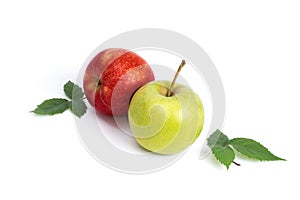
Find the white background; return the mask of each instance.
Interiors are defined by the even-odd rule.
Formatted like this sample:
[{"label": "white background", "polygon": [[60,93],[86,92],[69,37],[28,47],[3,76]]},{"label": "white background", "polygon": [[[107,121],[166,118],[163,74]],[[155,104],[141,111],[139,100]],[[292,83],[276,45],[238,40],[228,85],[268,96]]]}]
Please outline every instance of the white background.
[{"label": "white background", "polygon": [[[299,129],[300,97],[299,87],[300,47],[300,6],[297,1],[243,1],[239,0],[235,1],[133,1],[32,1],[0,1],[0,70],[1,112],[0,137],[0,199],[138,199],[214,199],[218,198],[231,199],[283,199],[299,198],[298,185],[299,177]],[[107,39],[120,33],[134,29],[148,27],[169,29],[182,33],[197,42],[209,55],[217,67],[224,84],[226,96],[226,120],[223,131],[231,137],[241,136],[256,139],[269,148],[274,154],[286,158],[287,162],[256,162],[240,159],[241,167],[233,166],[228,170],[217,164],[212,156],[199,161],[200,146],[196,143],[186,155],[172,166],[156,173],[144,175],[129,175],[116,172],[103,166],[91,157],[83,147],[77,135],[73,117],[69,112],[60,115],[49,117],[34,116],[30,111],[44,99],[63,96],[62,86],[69,79],[74,80],[86,57],[100,44]]]}]

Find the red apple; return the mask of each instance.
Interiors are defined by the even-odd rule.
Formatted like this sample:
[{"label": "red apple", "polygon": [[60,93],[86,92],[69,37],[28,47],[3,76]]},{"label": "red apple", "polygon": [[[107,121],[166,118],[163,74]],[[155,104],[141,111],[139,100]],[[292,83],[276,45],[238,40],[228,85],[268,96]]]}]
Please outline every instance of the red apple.
[{"label": "red apple", "polygon": [[88,65],[85,72],[83,85],[85,94],[90,104],[98,111],[104,114],[118,116],[127,115],[130,99],[135,91],[140,87],[149,82],[154,80],[154,76],[152,70],[145,60],[135,53],[128,50],[117,48],[109,48],[97,54]]}]

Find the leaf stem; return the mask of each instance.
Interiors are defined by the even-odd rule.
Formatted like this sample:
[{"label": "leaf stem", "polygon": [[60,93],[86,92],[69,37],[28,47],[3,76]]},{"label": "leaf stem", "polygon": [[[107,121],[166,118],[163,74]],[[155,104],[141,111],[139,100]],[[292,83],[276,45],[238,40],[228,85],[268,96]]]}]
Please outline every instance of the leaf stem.
[{"label": "leaf stem", "polygon": [[236,161],[233,161],[231,162],[238,166],[242,166],[240,164],[235,162]]},{"label": "leaf stem", "polygon": [[182,60],[181,64],[179,66],[177,71],[171,84],[169,88],[168,87],[167,97],[168,97],[172,96],[173,92],[172,90],[173,90],[176,80],[182,68],[186,63],[185,60]]}]

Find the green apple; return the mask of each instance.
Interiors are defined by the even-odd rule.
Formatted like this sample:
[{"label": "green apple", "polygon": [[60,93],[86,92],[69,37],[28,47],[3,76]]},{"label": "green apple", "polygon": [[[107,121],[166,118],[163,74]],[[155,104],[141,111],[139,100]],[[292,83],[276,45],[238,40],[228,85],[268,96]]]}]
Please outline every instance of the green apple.
[{"label": "green apple", "polygon": [[169,81],[153,81],[141,87],[132,97],[128,113],[128,118],[131,130],[137,141],[142,147],[150,151],[160,154],[175,154],[181,152],[192,144],[198,137],[202,131],[204,120],[204,111],[202,103],[198,95],[189,87],[179,84],[174,84],[177,74],[176,75],[172,83]]}]

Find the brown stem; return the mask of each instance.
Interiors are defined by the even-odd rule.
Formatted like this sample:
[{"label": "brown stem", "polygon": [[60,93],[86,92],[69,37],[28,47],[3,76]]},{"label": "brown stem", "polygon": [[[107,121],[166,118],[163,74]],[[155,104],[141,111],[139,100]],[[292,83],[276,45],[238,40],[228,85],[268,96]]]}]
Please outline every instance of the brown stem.
[{"label": "brown stem", "polygon": [[173,92],[172,92],[177,78],[182,68],[186,63],[185,60],[182,60],[181,64],[180,64],[176,73],[170,86],[168,89],[167,96],[168,97],[172,96]]},{"label": "brown stem", "polygon": [[238,166],[242,166],[240,164],[235,162],[236,161],[231,162]]}]

